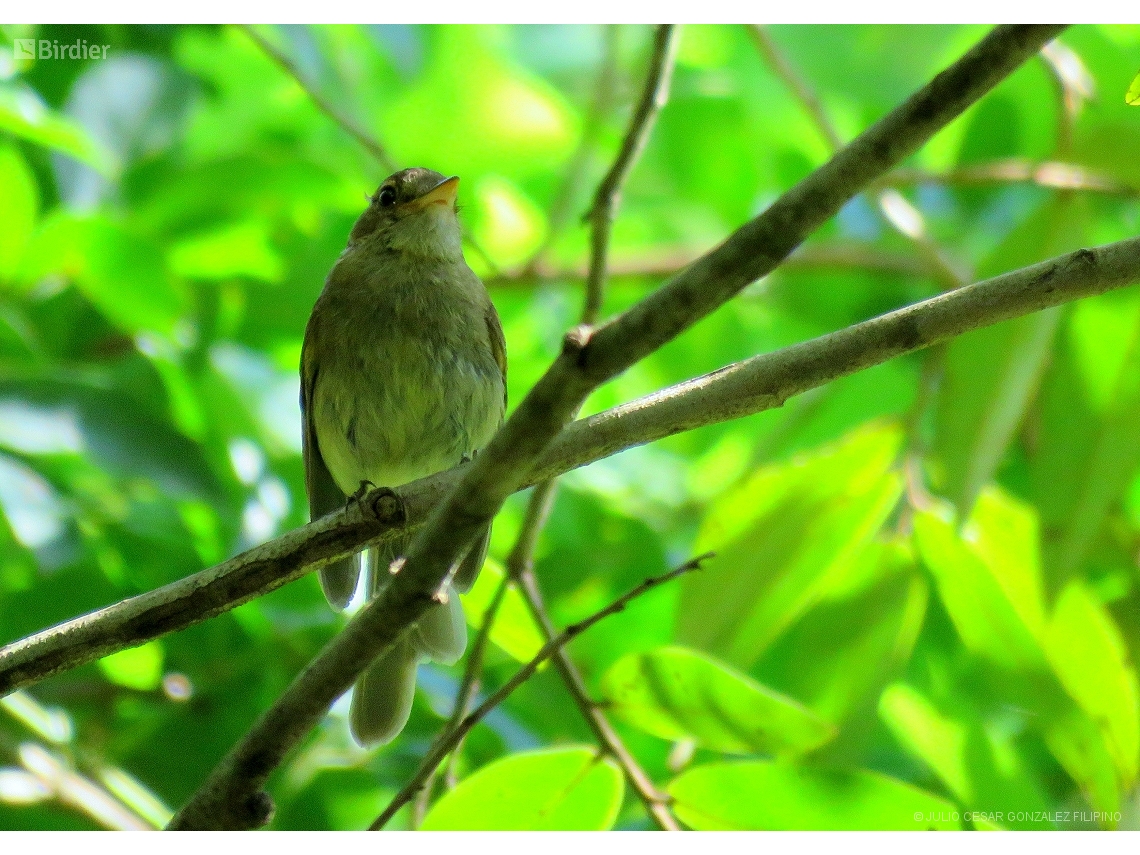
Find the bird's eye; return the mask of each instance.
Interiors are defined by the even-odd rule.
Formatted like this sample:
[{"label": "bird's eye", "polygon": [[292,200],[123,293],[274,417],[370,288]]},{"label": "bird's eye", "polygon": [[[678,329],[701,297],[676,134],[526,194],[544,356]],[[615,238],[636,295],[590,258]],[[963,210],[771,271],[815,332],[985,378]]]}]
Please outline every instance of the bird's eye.
[{"label": "bird's eye", "polygon": [[395,204],[397,196],[396,191],[391,187],[385,186],[379,192],[377,198],[378,203],[383,207],[389,207]]}]

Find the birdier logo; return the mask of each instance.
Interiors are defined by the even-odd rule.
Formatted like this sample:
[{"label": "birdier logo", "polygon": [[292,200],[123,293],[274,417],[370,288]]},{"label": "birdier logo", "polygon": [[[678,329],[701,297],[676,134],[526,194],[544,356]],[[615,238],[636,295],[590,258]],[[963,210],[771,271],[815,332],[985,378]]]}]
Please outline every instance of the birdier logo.
[{"label": "birdier logo", "polygon": [[84,60],[106,59],[110,46],[91,44],[84,39],[77,39],[71,43],[61,43],[57,40],[49,39],[25,39],[13,39],[13,60],[27,62],[35,60],[60,59]]}]

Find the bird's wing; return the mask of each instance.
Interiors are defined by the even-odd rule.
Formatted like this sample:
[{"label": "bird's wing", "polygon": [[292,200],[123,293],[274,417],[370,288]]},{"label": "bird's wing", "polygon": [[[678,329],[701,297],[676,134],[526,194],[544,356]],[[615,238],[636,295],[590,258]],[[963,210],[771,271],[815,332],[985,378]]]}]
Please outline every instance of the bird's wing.
[{"label": "bird's wing", "polygon": [[[347,497],[336,484],[322,457],[317,437],[313,402],[319,371],[314,354],[314,325],[310,319],[302,350],[300,403],[303,425],[302,439],[306,489],[309,501],[310,519],[314,520],[344,506]],[[355,556],[350,556],[327,565],[319,570],[320,583],[328,602],[339,608],[344,608],[349,602],[356,587],[357,573]]]},{"label": "bird's wing", "polygon": [[485,319],[494,358],[502,373],[504,392],[504,412],[506,408],[507,398],[506,384],[507,374],[506,345],[505,338],[499,318],[493,304],[488,299],[488,305],[485,314]]}]

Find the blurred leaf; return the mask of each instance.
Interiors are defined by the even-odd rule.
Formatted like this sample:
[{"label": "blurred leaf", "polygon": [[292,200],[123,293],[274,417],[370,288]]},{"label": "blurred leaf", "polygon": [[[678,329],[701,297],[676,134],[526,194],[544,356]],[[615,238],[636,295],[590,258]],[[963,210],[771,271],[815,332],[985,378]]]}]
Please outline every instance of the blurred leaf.
[{"label": "blurred leaf", "polygon": [[15,272],[34,228],[39,204],[39,193],[34,176],[17,150],[10,146],[0,146],[0,197],[3,201],[0,211],[0,281],[10,279]]},{"label": "blurred leaf", "polygon": [[883,687],[905,666],[923,624],[930,587],[916,572],[915,555],[901,541],[875,542],[869,545],[854,565],[847,584],[833,589],[782,636],[757,664],[755,673],[771,685],[799,699],[827,721],[841,726],[839,743],[854,743],[872,725],[874,705]]},{"label": "blurred leaf", "polygon": [[62,744],[72,740],[74,733],[72,721],[63,709],[42,706],[27,690],[16,690],[0,699],[0,708],[4,708],[10,715],[41,738],[51,743]]},{"label": "blurred leaf", "polygon": [[73,277],[80,290],[113,323],[128,332],[151,330],[170,334],[183,310],[182,297],[167,274],[160,249],[143,236],[129,232],[119,224],[101,216],[81,217],[65,213],[57,213],[43,221],[33,236],[20,269],[20,278],[27,282],[33,282],[51,274]]},{"label": "blurred leaf", "polygon": [[1043,818],[1049,805],[1033,782],[1029,770],[1006,739],[995,738],[976,720],[963,722],[940,713],[928,699],[907,684],[897,683],[886,688],[880,700],[879,714],[894,736],[909,754],[928,765],[956,798],[967,807],[1003,819],[999,824],[1011,828],[1053,828],[1053,823]]},{"label": "blurred leaf", "polygon": [[1140,461],[1140,359],[1140,295],[1134,290],[1083,300],[1073,306],[1063,330],[1062,345],[1043,384],[1039,443],[1033,454],[1030,484],[1045,527],[1044,558],[1052,589],[1059,591],[1089,552],[1108,515],[1120,501]]},{"label": "blurred leaf", "polygon": [[270,282],[278,282],[283,274],[283,261],[270,243],[266,223],[260,219],[221,226],[211,231],[181,240],[172,247],[169,259],[171,269],[181,276],[205,280],[226,279],[237,276],[246,276]]},{"label": "blurred leaf", "polygon": [[482,246],[495,260],[497,264],[507,267],[525,262],[541,244],[546,234],[545,214],[508,179],[495,175],[489,175],[479,180],[475,190],[475,216],[473,231]]},{"label": "blurred leaf", "polygon": [[1037,555],[1037,523],[1032,510],[993,488],[981,493],[971,516],[959,534],[945,512],[921,511],[914,518],[915,541],[922,559],[935,578],[940,597],[966,649],[1006,668],[1036,671],[1047,668],[1041,644],[1045,624],[1039,561]]},{"label": "blurred leaf", "polygon": [[[992,478],[1037,389],[1050,355],[1061,309],[1051,309],[967,333],[954,339],[946,348],[935,416],[935,433],[931,451],[936,463],[935,487],[955,504],[962,516],[968,515],[980,489]],[[1058,195],[1011,231],[977,272],[980,279],[992,276],[1082,245],[1086,235],[1084,207],[1074,205],[1068,197]]]},{"label": "blurred leaf", "polygon": [[598,758],[595,748],[565,747],[510,756],[484,767],[446,794],[431,808],[422,825],[423,830],[606,830],[612,827],[622,800],[623,780],[620,770],[611,760]]},{"label": "blurred leaf", "polygon": [[[101,61],[90,64],[73,83],[64,110],[103,150],[112,154],[117,175],[133,162],[156,154],[174,142],[190,93],[185,76],[153,56],[117,52]],[[81,210],[89,209],[114,195],[115,185],[90,166],[58,155],[54,163],[60,194],[69,205]]]},{"label": "blurred leaf", "polygon": [[685,578],[677,620],[677,639],[708,651],[740,667],[748,668],[798,616],[804,613],[842,577],[894,508],[901,490],[900,477],[891,470],[901,437],[897,427],[876,425],[853,432],[845,440],[789,462],[763,468],[741,486],[728,492],[710,508],[693,549],[698,552],[710,550],[716,553],[701,572]]},{"label": "blurred leaf", "polygon": [[1083,710],[1073,705],[1052,716],[1043,726],[1045,741],[1049,749],[1072,779],[1078,784],[1084,797],[1094,809],[1113,816],[1121,808],[1121,794],[1115,762],[1106,744],[1103,731]]},{"label": "blurred leaf", "polygon": [[[528,663],[538,652],[544,644],[544,639],[517,587],[512,583],[508,587],[495,618],[489,639],[517,662]],[[461,596],[465,615],[473,630],[479,630],[496,591],[504,576],[503,567],[492,559],[487,559],[471,590]]]},{"label": "blurred leaf", "polygon": [[40,778],[19,768],[0,768],[0,802],[16,805],[28,805],[54,798],[55,794]]},{"label": "blurred leaf", "polygon": [[139,691],[152,691],[161,684],[164,650],[160,641],[152,641],[137,647],[126,649],[98,660],[99,668],[112,683]]},{"label": "blurred leaf", "polygon": [[[151,478],[163,490],[175,496],[216,499],[219,491],[218,483],[200,445],[193,443],[141,403],[116,389],[101,388],[101,384],[33,375],[26,379],[0,380],[0,413],[7,406],[20,408],[26,416],[54,417],[56,431],[54,437],[41,433],[41,437],[53,442],[75,443],[73,450],[83,454],[111,473],[122,476]],[[45,426],[46,417],[39,425],[42,432]],[[48,450],[64,450],[58,446]]]},{"label": "blurred leaf", "polygon": [[1128,105],[1135,106],[1140,104],[1140,72],[1133,79],[1126,92],[1125,97],[1125,101]]},{"label": "blurred leaf", "polygon": [[683,773],[668,786],[677,816],[695,830],[921,830],[960,829],[954,804],[902,782],[874,772],[830,770],[771,762],[740,762],[698,766]]},{"label": "blurred leaf", "polygon": [[79,126],[46,107],[36,93],[26,87],[3,85],[0,89],[0,129],[16,136],[58,151],[89,165],[103,174],[110,174],[114,167],[113,158]]},{"label": "blurred leaf", "polygon": [[[516,178],[561,162],[570,153],[578,134],[578,117],[557,91],[521,68],[506,62],[502,53],[495,49],[503,33],[496,27],[439,26],[429,30],[429,48],[425,72],[385,110],[382,123],[391,147],[402,158],[431,165],[448,173],[476,176],[493,171]],[[462,138],[462,147],[453,143]]]},{"label": "blurred leaf", "polygon": [[799,754],[815,748],[834,737],[834,729],[793,699],[777,693],[705,655],[680,647],[667,647],[640,654],[630,654],[613,664],[601,682],[608,707],[629,723],[666,740],[694,739],[700,747],[731,753]]},{"label": "blurred leaf", "polygon": [[1140,757],[1140,689],[1119,630],[1108,613],[1083,582],[1075,581],[1067,586],[1056,601],[1045,635],[1045,643],[1050,662],[1067,691],[1099,727],[1114,761],[1123,789],[1128,789],[1136,779]]}]

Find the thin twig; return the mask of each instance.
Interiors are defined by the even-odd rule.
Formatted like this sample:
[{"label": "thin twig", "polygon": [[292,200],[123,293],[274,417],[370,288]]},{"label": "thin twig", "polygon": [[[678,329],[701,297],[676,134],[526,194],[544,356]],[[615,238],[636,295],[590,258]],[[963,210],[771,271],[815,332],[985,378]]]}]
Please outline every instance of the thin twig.
[{"label": "thin twig", "polygon": [[833,152],[843,148],[844,141],[824,108],[815,90],[798,71],[787,56],[774,40],[765,26],[756,24],[746,26],[757,49],[781,82],[789,89],[813,122],[829,148]]},{"label": "thin twig", "polygon": [[[267,40],[250,24],[238,24],[239,28],[249,36],[261,49],[273,61],[294,80],[321,112],[350,136],[375,159],[387,173],[395,173],[398,168],[397,164],[377,137],[364,129],[345,113],[339,110],[310,83],[292,59]],[[462,239],[484,260],[492,276],[498,276],[500,271],[496,263],[476,239],[465,228]]]},{"label": "thin twig", "polygon": [[463,719],[447,740],[438,741],[425,757],[415,775],[393,799],[371,826],[370,830],[381,830],[401,807],[410,800],[447,753],[452,750],[459,740],[492,710],[535,673],[540,665],[575,638],[603,619],[621,611],[633,600],[649,591],[678,577],[699,568],[701,563],[712,556],[707,552],[664,574],[646,579],[635,588],[613,601],[610,605],[579,622],[568,627],[546,643],[534,657],[500,688]]},{"label": "thin twig", "polygon": [[[936,241],[930,236],[923,215],[894,189],[877,189],[874,194],[878,206],[887,223],[914,246],[928,266],[928,272],[946,289],[957,288],[970,280],[957,271]],[[844,145],[842,137],[828,115],[814,88],[774,40],[764,25],[749,25],[749,30],[759,50],[776,75],[791,92],[812,121],[832,152],[838,152]]]},{"label": "thin twig", "polygon": [[[927,275],[929,267],[914,258],[913,254],[884,250],[872,245],[848,241],[835,241],[802,246],[789,256],[776,272],[793,271],[842,270],[854,269],[878,273],[917,276]],[[704,253],[679,247],[660,249],[649,254],[607,260],[607,286],[619,279],[637,281],[672,277],[700,258]],[[549,282],[577,282],[588,276],[588,266],[556,267],[540,262],[529,270],[523,269],[486,279],[489,288],[507,288],[530,287]]]},{"label": "thin twig", "polygon": [[527,274],[539,267],[569,221],[576,202],[576,190],[582,182],[582,176],[590,162],[597,135],[611,109],[615,94],[621,29],[618,24],[605,25],[603,55],[594,89],[594,95],[584,122],[580,141],[569,161],[548,213],[548,228],[546,237],[527,262],[519,269]]},{"label": "thin twig", "polygon": [[[560,648],[553,655],[553,661],[563,681],[605,754],[613,758],[622,770],[650,817],[662,830],[677,831],[682,830],[668,807],[669,798],[661,793],[630,751],[598,704],[591,698],[584,680],[565,649]],[[532,615],[548,640],[555,637],[555,628],[546,609],[533,570],[526,567],[520,577],[520,588]]]},{"label": "thin twig", "polygon": [[1060,160],[1037,161],[1020,157],[1010,157],[974,164],[959,166],[936,172],[914,167],[899,167],[884,178],[884,183],[897,187],[925,183],[958,186],[982,186],[994,184],[1027,183],[1050,189],[1065,189],[1131,197],[1140,196],[1140,188],[1119,182],[1110,176],[1084,166]]},{"label": "thin twig", "polygon": [[363,129],[349,116],[338,109],[311,84],[307,81],[298,66],[284,53],[262,36],[253,26],[239,23],[238,27],[271,59],[294,80],[321,112],[350,136],[370,154],[389,173],[397,171],[396,163],[378,139]]},{"label": "thin twig", "polygon": [[655,32],[653,53],[641,98],[635,110],[618,155],[610,169],[599,185],[586,219],[592,221],[590,274],[587,281],[583,323],[591,325],[596,322],[601,306],[606,274],[606,261],[612,224],[625,180],[645,147],[657,116],[667,100],[677,44],[678,27],[674,25],[659,25]]}]

